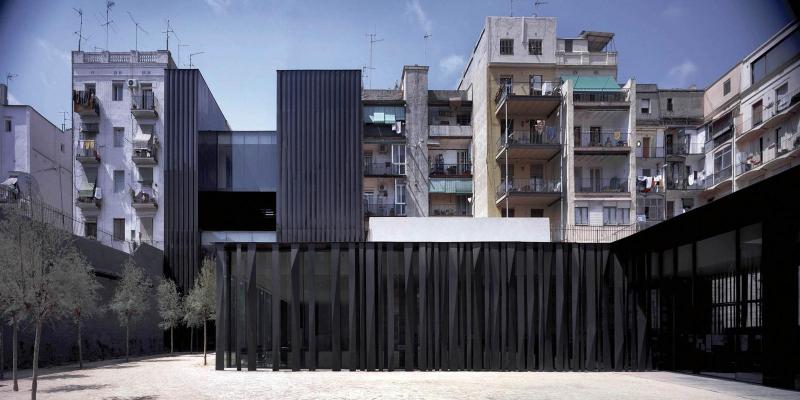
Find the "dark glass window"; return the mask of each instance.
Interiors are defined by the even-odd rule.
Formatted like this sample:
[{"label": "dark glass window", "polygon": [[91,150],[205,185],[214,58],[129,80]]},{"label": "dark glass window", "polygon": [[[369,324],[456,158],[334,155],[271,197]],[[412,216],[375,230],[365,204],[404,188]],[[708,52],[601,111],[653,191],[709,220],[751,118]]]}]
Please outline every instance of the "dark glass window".
[{"label": "dark glass window", "polygon": [[500,39],[500,54],[503,55],[513,55],[514,40],[512,39]]},{"label": "dark glass window", "polygon": [[540,39],[529,39],[528,44],[528,48],[530,56],[531,55],[541,55],[542,53],[542,40]]},{"label": "dark glass window", "polygon": [[751,63],[751,84],[756,84],[776,70],[781,67],[790,60],[800,54],[800,30],[796,30],[780,42],[757,59]]}]

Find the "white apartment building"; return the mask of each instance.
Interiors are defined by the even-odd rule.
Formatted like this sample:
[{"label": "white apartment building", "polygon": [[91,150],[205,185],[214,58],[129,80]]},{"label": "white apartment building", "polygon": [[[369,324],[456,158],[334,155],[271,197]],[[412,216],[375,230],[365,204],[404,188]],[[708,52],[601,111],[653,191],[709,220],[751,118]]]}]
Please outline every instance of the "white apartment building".
[{"label": "white apartment building", "polygon": [[0,202],[12,202],[22,197],[44,203],[52,211],[66,217],[57,223],[71,225],[72,207],[72,185],[73,175],[71,135],[54,125],[29,105],[9,105],[7,99],[7,86],[0,83],[0,141]]},{"label": "white apartment building", "polygon": [[164,130],[163,118],[164,104],[164,69],[176,67],[168,51],[126,52],[72,52],[73,88],[73,117],[75,160],[75,212],[85,224],[83,235],[100,239],[110,237],[110,246],[130,252],[129,243],[148,243],[163,250],[164,236],[164,213],[160,197],[164,180],[162,162]]},{"label": "white apartment building", "polygon": [[636,135],[636,84],[631,79],[623,85],[617,84],[617,53],[613,49],[613,33],[584,31],[576,37],[560,38],[556,36],[556,19],[551,17],[488,17],[457,88],[467,92],[472,101],[474,215],[478,217],[546,217],[550,219],[554,240],[592,241],[611,240],[630,227],[635,219],[635,157],[632,150]]}]

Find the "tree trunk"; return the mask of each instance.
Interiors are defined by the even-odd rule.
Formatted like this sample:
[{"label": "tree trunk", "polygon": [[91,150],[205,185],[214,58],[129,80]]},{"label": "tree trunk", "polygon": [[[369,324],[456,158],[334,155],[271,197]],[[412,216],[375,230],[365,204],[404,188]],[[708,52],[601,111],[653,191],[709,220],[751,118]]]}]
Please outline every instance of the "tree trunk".
[{"label": "tree trunk", "polygon": [[36,323],[34,348],[32,364],[32,372],[31,395],[31,399],[36,400],[37,388],[38,370],[38,366],[39,352],[41,339],[42,321],[40,316]]},{"label": "tree trunk", "polygon": [[170,354],[173,355],[174,355],[174,327],[171,327],[170,330]]},{"label": "tree trunk", "polygon": [[[190,353],[194,352],[193,351],[194,337],[194,329],[192,326],[190,329]],[[2,339],[2,337],[0,337],[0,342]],[[0,375],[2,372],[3,371],[0,371]],[[1,356],[2,356],[1,352],[0,355]]]},{"label": "tree trunk", "polygon": [[0,321],[0,380],[4,380],[4,354],[3,337],[4,327],[3,322],[4,322],[1,318]]},{"label": "tree trunk", "polygon": [[15,316],[12,320],[13,327],[12,325],[12,371],[13,387],[13,391],[19,391],[18,382],[18,372],[17,368],[18,362],[18,322]]},{"label": "tree trunk", "polygon": [[204,362],[204,366],[207,365],[207,352],[206,348],[207,344],[207,329],[206,324],[207,326],[206,320],[204,320],[203,325],[203,350]]},{"label": "tree trunk", "polygon": [[82,350],[82,331],[81,320],[79,319],[77,320],[78,342],[78,351],[79,365],[79,369],[83,369]]},{"label": "tree trunk", "polygon": [[129,332],[130,318],[126,318],[126,362],[130,361],[129,360]]}]

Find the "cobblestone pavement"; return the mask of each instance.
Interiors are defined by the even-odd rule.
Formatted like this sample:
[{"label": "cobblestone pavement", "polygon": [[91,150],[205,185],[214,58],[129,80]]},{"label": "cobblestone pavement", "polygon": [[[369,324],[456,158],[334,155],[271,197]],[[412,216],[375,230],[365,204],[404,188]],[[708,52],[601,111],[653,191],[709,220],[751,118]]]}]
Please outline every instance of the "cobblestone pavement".
[{"label": "cobblestone pavement", "polygon": [[[127,363],[115,361],[91,363],[83,370],[66,367],[45,370],[39,381],[39,398],[44,399],[197,399],[226,398],[251,399],[257,398],[300,399],[343,399],[362,398],[419,399],[453,398],[458,399],[482,398],[499,399],[799,399],[800,393],[723,380],[663,372],[628,373],[624,372],[403,372],[330,372],[214,371],[213,355],[209,355],[209,366],[202,366],[202,355],[183,355],[173,357],[141,358]],[[9,379],[0,382],[0,399],[30,399],[30,371],[23,371],[19,392],[12,392]]]}]

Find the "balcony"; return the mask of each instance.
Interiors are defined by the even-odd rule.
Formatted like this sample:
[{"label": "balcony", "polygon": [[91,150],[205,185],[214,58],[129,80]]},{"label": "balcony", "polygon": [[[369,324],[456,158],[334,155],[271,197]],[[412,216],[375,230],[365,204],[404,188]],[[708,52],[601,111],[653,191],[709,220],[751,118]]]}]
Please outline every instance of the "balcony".
[{"label": "balcony", "polygon": [[365,202],[363,206],[364,208],[364,215],[367,217],[402,217],[406,216],[406,205],[404,204],[385,203],[369,202]]},{"label": "balcony", "polygon": [[705,155],[704,143],[691,142],[689,143],[675,143],[670,146],[665,146],[665,155],[668,157],[674,157],[672,156],[682,157],[692,155]]},{"label": "balcony", "polygon": [[83,91],[73,90],[72,99],[73,107],[73,111],[83,117],[98,117],[100,112],[99,101],[96,96],[94,90]]},{"label": "balcony", "polygon": [[137,165],[153,165],[157,164],[157,144],[150,140],[145,141],[134,141],[133,144],[132,161]]},{"label": "balcony", "polygon": [[666,186],[668,190],[703,190],[704,186],[700,180],[692,179],[690,184],[688,177],[681,177],[673,179],[666,179]]},{"label": "balcony", "polygon": [[576,179],[574,189],[576,193],[589,194],[612,195],[617,195],[622,194],[627,195],[629,192],[627,177],[613,177],[615,178],[593,179]]},{"label": "balcony", "polygon": [[405,141],[405,123],[402,121],[398,121],[392,124],[374,123],[365,123],[363,130],[363,137],[365,142],[374,142],[378,143],[395,142],[401,143]]},{"label": "balcony", "polygon": [[363,167],[364,169],[364,176],[373,177],[399,177],[405,175],[405,165],[399,164],[395,164],[391,162],[366,162]]},{"label": "balcony", "polygon": [[432,178],[429,182],[429,194],[458,194],[467,195],[472,194],[473,190],[472,182],[471,178]]},{"label": "balcony", "polygon": [[536,129],[526,132],[509,132],[508,142],[506,144],[505,135],[501,134],[497,141],[497,149],[496,159],[499,160],[504,151],[508,150],[510,158],[519,159],[549,160],[561,152],[561,141],[556,127],[543,127],[540,129]]},{"label": "balcony", "polygon": [[631,148],[628,142],[629,134],[625,132],[617,131],[613,132],[593,131],[588,132],[581,132],[580,135],[574,135],[575,144],[574,145],[574,152],[577,154],[606,154],[610,153],[617,154],[624,154],[630,152]]},{"label": "balcony", "polygon": [[760,153],[739,153],[741,158],[746,160],[737,164],[737,174],[736,179],[752,179],[766,174],[769,172],[783,167],[794,159],[800,158],[800,134],[793,132],[789,133],[783,133],[776,143],[771,144]]},{"label": "balcony", "polygon": [[663,147],[647,146],[649,147],[635,147],[635,155],[637,158],[646,159],[665,158],[665,148]]},{"label": "balcony", "polygon": [[560,65],[573,65],[592,66],[613,65],[617,65],[617,52],[610,51],[606,52],[574,52],[556,51],[556,62]]},{"label": "balcony", "polygon": [[162,50],[149,52],[141,51],[119,52],[110,52],[106,51],[100,52],[73,52],[72,62],[76,64],[117,64],[148,63],[173,64],[172,60],[168,51]]},{"label": "balcony", "polygon": [[731,181],[732,169],[730,165],[720,171],[709,175],[704,178],[703,184],[704,190],[711,192],[718,190],[731,185]]},{"label": "balcony", "polygon": [[447,164],[434,162],[430,164],[429,171],[429,176],[432,178],[470,178],[472,175],[472,163]]},{"label": "balcony", "polygon": [[733,129],[730,129],[706,142],[704,148],[704,153],[709,153],[716,149],[720,146],[724,144],[728,143],[733,136]]},{"label": "balcony", "polygon": [[158,117],[157,110],[157,103],[153,92],[144,92],[132,96],[131,108],[131,112],[134,117],[138,119],[154,119]]},{"label": "balcony", "polygon": [[99,153],[96,146],[96,141],[93,139],[88,139],[86,140],[79,140],[78,147],[76,150],[76,160],[82,164],[98,164],[101,160]]},{"label": "balcony", "polygon": [[744,126],[750,127],[737,132],[736,142],[745,141],[756,138],[761,134],[770,130],[780,125],[793,115],[800,111],[800,90],[796,90],[790,93],[778,96],[772,106],[762,110],[761,115],[754,115],[750,120],[743,123]]},{"label": "balcony", "polygon": [[76,201],[76,206],[80,209],[85,212],[99,211],[102,203],[99,188],[86,188],[78,190]]},{"label": "balcony", "polygon": [[575,108],[625,108],[629,107],[629,102],[628,104],[626,93],[622,91],[577,91],[573,93],[573,103]]},{"label": "balcony", "polygon": [[81,123],[79,127],[80,133],[83,134],[95,134],[99,133],[99,123]]},{"label": "balcony", "polygon": [[516,82],[500,81],[495,97],[496,110],[495,114],[499,117],[510,116],[508,117],[521,116],[529,117],[532,119],[546,119],[561,104],[561,81],[527,82]]},{"label": "balcony", "polygon": [[472,132],[472,125],[429,125],[429,137],[434,138],[471,138],[473,133]]},{"label": "balcony", "polygon": [[514,178],[506,180],[502,180],[496,189],[496,204],[503,205],[507,202],[510,208],[518,206],[548,207],[561,199],[562,192],[561,179],[531,178]]},{"label": "balcony", "polygon": [[452,204],[431,204],[429,210],[429,217],[471,217],[472,215],[470,208],[466,205]]},{"label": "balcony", "polygon": [[144,185],[137,191],[131,190],[131,195],[132,207],[137,210],[148,210],[153,211],[157,209],[157,196],[156,192],[153,188],[149,186]]}]

